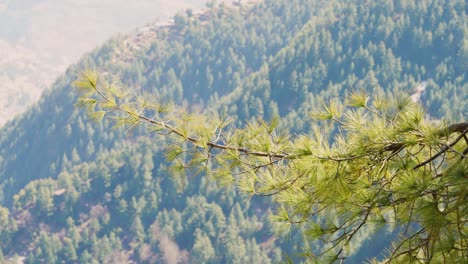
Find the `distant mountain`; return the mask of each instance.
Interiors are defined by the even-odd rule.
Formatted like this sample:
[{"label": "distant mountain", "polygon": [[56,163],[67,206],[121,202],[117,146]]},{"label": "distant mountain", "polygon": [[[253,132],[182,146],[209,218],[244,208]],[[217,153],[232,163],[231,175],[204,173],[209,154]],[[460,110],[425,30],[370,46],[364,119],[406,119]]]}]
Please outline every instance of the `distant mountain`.
[{"label": "distant mountain", "polygon": [[131,1],[115,0],[93,1],[89,0],[79,1],[63,1],[43,0],[39,1],[23,0],[2,0],[0,4],[0,66],[0,126],[38,100],[43,90],[51,85],[56,78],[70,65],[86,52],[101,44],[110,37],[119,33],[130,31],[137,27],[142,27],[148,23],[166,23],[176,11],[183,11],[189,8],[196,10],[204,7],[205,0],[179,0],[169,1],[159,0],[153,1],[147,0]]},{"label": "distant mountain", "polygon": [[[463,0],[446,1],[416,0],[399,1],[289,0],[269,0],[254,4],[242,2],[228,5],[211,4],[211,8],[200,14],[184,13],[174,16],[174,23],[161,26],[150,25],[124,36],[117,36],[83,57],[54,82],[37,104],[24,114],[8,123],[0,132],[0,229],[1,253],[8,258],[18,257],[33,263],[116,263],[119,258],[125,263],[186,263],[192,261],[200,263],[276,263],[287,253],[297,263],[301,258],[296,254],[316,246],[296,232],[286,239],[273,237],[273,225],[267,216],[274,208],[269,199],[246,199],[231,188],[220,188],[197,173],[169,170],[164,151],[165,141],[140,130],[132,131],[112,130],[108,119],[101,124],[90,122],[85,114],[73,106],[76,98],[71,86],[77,72],[91,68],[120,81],[129,89],[156,92],[159,97],[198,111],[210,109],[224,110],[241,126],[246,120],[260,118],[268,119],[277,114],[281,116],[282,124],[297,133],[307,133],[310,126],[309,110],[325,100],[342,96],[353,89],[365,89],[371,94],[393,95],[399,91],[408,93],[422,83],[426,86],[419,99],[431,116],[455,120],[466,119],[468,102],[466,28],[464,23],[466,16]],[[362,238],[368,247],[362,251],[356,244],[355,263],[374,256],[381,258],[388,240]]]}]

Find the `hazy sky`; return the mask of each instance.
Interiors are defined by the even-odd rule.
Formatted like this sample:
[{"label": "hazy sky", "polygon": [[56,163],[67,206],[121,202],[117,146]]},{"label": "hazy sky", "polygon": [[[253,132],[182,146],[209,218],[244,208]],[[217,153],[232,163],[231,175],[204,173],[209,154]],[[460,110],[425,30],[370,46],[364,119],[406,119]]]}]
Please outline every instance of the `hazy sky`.
[{"label": "hazy sky", "polygon": [[29,105],[37,100],[44,89],[50,85],[69,65],[77,61],[81,55],[100,45],[112,36],[121,33],[128,33],[136,28],[152,22],[165,22],[178,11],[182,11],[188,8],[196,10],[204,7],[207,0],[61,0],[0,0],[0,126],[8,119],[25,110]]},{"label": "hazy sky", "polygon": [[150,22],[159,21],[165,21],[177,11],[189,8],[200,8],[204,6],[204,0],[74,0],[0,0],[0,38],[14,46],[20,46],[40,51],[45,55],[60,56],[80,55],[84,52],[101,43],[113,35],[126,32]]}]

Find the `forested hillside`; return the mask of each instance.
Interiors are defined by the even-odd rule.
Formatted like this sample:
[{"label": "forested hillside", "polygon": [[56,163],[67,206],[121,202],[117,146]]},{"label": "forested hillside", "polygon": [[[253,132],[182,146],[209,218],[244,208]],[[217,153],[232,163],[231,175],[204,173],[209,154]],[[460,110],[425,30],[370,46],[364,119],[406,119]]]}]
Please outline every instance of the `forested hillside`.
[{"label": "forested hillside", "polygon": [[[220,187],[195,171],[169,171],[164,139],[149,135],[143,130],[112,130],[108,119],[101,124],[90,121],[83,111],[74,107],[76,99],[71,86],[78,72],[88,69],[96,69],[130,89],[151,93],[194,111],[223,110],[241,127],[245,120],[261,118],[267,120],[277,115],[281,116],[281,125],[299,134],[310,132],[310,110],[328,99],[342,96],[354,89],[363,89],[371,94],[392,96],[398,92],[413,94],[413,89],[427,83],[419,99],[431,117],[457,121],[467,118],[468,86],[466,79],[468,52],[465,4],[463,0],[445,1],[380,0],[376,1],[266,0],[255,4],[213,5],[206,13],[195,15],[189,12],[175,16],[173,25],[146,29],[137,33],[115,38],[84,57],[55,82],[36,106],[20,117],[6,124],[0,133],[0,260],[18,257],[30,263],[156,263],[276,263],[287,256],[299,262],[301,252],[313,247],[300,233],[290,234],[289,238],[275,237],[269,214],[274,209],[269,198],[244,197],[231,187]],[[359,251],[357,243],[355,261],[360,262],[365,258],[384,256],[385,240]]]}]

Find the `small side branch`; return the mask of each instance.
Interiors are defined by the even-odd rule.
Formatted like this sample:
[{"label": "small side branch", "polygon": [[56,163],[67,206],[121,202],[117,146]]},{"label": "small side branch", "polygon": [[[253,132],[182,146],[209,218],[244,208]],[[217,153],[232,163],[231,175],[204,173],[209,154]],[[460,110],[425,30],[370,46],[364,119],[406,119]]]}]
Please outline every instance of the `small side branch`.
[{"label": "small side branch", "polygon": [[449,134],[455,133],[460,132],[458,133],[462,133],[462,135],[465,135],[468,128],[468,122],[462,122],[464,123],[459,123],[453,124],[448,127],[448,130]]},{"label": "small side branch", "polygon": [[[434,160],[438,157],[457,144],[461,139],[465,137],[465,136],[468,132],[468,123],[461,123],[466,125],[464,126],[466,127],[462,132],[451,144],[447,145],[446,145],[438,152],[427,160],[419,164],[413,168],[415,170],[429,163]],[[456,126],[460,124],[456,124],[455,123],[455,127],[452,129],[461,129],[459,128],[463,126]],[[449,129],[450,131],[450,127],[454,126],[454,125],[453,125],[449,127]]]}]

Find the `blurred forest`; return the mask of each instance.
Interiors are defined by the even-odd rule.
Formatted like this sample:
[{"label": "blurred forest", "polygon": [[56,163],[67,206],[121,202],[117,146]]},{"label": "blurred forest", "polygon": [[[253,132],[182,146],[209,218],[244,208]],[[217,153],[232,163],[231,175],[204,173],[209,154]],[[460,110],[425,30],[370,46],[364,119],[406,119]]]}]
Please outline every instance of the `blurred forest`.
[{"label": "blurred forest", "polygon": [[[353,89],[363,89],[372,94],[391,96],[400,91],[414,96],[433,118],[445,118],[453,122],[466,119],[468,98],[467,70],[468,50],[466,19],[466,3],[462,0],[445,1],[425,0],[369,0],[365,1],[323,0],[266,0],[255,4],[241,2],[230,5],[211,3],[207,12],[195,14],[189,10],[174,16],[174,24],[150,27],[124,36],[115,37],[85,56],[58,78],[37,104],[24,114],[6,124],[0,132],[0,262],[21,260],[29,263],[276,263],[287,258],[298,264],[301,260],[300,252],[314,246],[298,232],[285,237],[274,236],[274,225],[269,217],[274,206],[269,198],[245,197],[232,187],[220,187],[214,182],[207,182],[205,176],[189,171],[182,177],[167,169],[164,138],[157,138],[141,129],[130,131],[109,129],[113,125],[106,120],[101,124],[92,123],[81,110],[74,107],[76,96],[70,87],[77,73],[85,69],[96,69],[138,91],[149,91],[194,111],[218,110],[227,112],[241,127],[244,121],[260,118],[267,120],[278,114],[281,118],[281,126],[288,127],[298,134],[310,132],[310,110],[331,98],[342,97]],[[353,261],[360,262],[372,257],[383,258],[388,241],[369,237],[354,245],[356,252]]]}]

